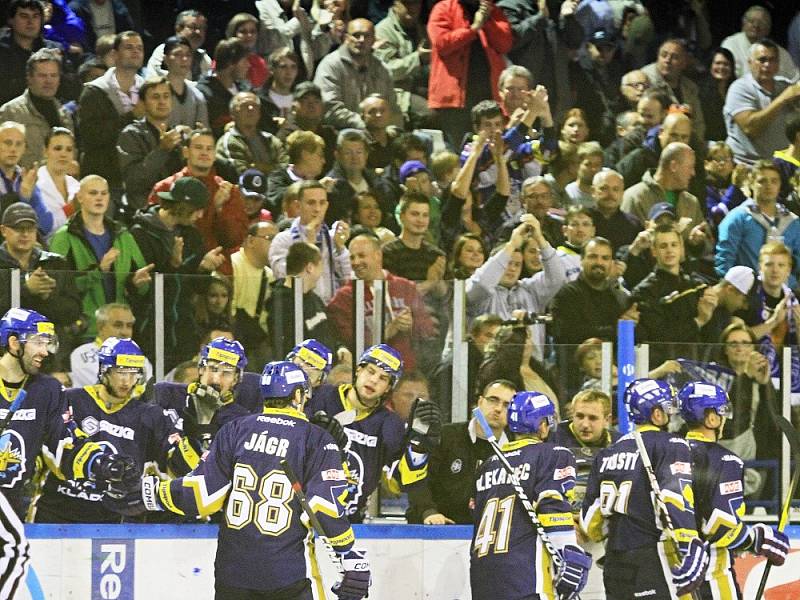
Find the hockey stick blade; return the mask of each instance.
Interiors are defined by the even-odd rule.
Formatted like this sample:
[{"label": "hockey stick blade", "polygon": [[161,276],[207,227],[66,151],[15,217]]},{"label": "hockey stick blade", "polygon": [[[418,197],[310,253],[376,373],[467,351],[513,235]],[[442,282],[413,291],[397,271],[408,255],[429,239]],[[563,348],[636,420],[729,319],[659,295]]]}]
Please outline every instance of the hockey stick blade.
[{"label": "hockey stick blade", "polygon": [[[791,453],[795,461],[795,465],[790,482],[788,490],[786,492],[778,525],[778,531],[783,531],[788,521],[792,498],[800,480],[800,436],[790,422],[784,417],[776,413],[773,408],[770,412],[774,422],[784,435],[789,444]],[[757,600],[761,600],[765,590],[772,564],[767,562],[761,577],[755,598]]]},{"label": "hockey stick blade", "polygon": [[330,543],[329,537],[326,533],[322,524],[311,507],[303,490],[300,482],[287,460],[283,459],[280,463],[281,467],[289,480],[294,494],[300,503],[318,537],[319,537],[329,555],[331,561],[340,575],[344,575],[344,570],[341,558]]}]

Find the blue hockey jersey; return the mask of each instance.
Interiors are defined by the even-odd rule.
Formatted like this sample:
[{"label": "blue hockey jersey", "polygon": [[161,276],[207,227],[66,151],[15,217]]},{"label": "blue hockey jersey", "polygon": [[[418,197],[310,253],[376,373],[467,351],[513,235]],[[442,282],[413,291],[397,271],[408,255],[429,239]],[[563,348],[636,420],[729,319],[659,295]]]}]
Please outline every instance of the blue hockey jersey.
[{"label": "blue hockey jersey", "polygon": [[286,459],[300,480],[311,505],[337,550],[348,550],[354,541],[352,529],[343,514],[343,506],[339,499],[346,489],[347,483],[339,450],[330,434],[309,422],[303,414],[293,409],[268,409],[262,415],[252,415],[232,421],[220,429],[208,453],[194,471],[185,477],[161,483],[158,492],[161,503],[174,513],[205,516],[224,508],[224,519],[220,526],[215,564],[216,581],[226,586],[271,591],[282,589],[306,578],[313,579],[316,568],[310,546],[312,535],[302,510],[280,465],[282,459]]},{"label": "blue hockey jersey", "polygon": [[[40,374],[28,376],[24,386],[27,395],[14,414],[6,429],[0,436],[0,490],[9,501],[18,516],[24,520],[31,497],[31,491],[27,485],[35,473],[37,456],[41,455],[57,477],[82,479],[89,476],[87,469],[93,458],[103,451],[100,447],[86,438],[72,419],[59,382],[52,377]],[[9,408],[19,390],[0,381],[0,420],[5,419]]]},{"label": "blue hockey jersey", "polygon": [[[552,562],[533,526],[529,516],[516,494],[509,476],[495,455],[481,464],[476,477],[474,518],[475,526],[471,547],[470,577],[473,600],[516,600],[529,598],[536,594],[543,599],[552,600],[556,598],[553,580]],[[575,460],[568,448],[526,439],[505,444],[503,450],[529,500],[534,504],[538,518],[552,539],[561,538],[560,542],[575,544],[574,522],[570,503],[575,481]]]},{"label": "blue hockey jersey", "polygon": [[[414,466],[408,456],[404,422],[394,413],[380,406],[373,410],[358,413],[354,421],[344,427],[350,441],[350,446],[347,452],[347,465],[350,477],[356,482],[351,488],[346,505],[346,514],[353,520],[358,520],[364,509],[369,496],[379,485],[384,467],[389,468],[392,477],[398,479],[403,486],[418,482],[427,475],[427,462]],[[354,409],[347,399],[347,395],[352,386],[348,384],[333,386],[324,384],[315,390],[312,398],[305,407],[306,415],[311,416],[320,410],[331,416]]]},{"label": "blue hockey jersey", "polygon": [[[100,397],[97,385],[65,390],[64,396],[71,409],[74,420],[90,440],[107,450],[133,458],[141,470],[147,462],[156,462],[163,471],[165,467],[166,456],[171,443],[170,436],[176,432],[172,421],[159,406],[143,403],[138,398],[134,398],[121,405],[108,409]],[[108,510],[101,505],[102,495],[90,481],[63,480],[49,476],[44,485],[42,494],[36,506],[47,515],[56,514],[60,521],[83,523],[99,523],[120,522],[119,514]]]},{"label": "blue hockey jersey", "polygon": [[743,548],[750,544],[749,528],[741,519],[745,512],[743,475],[744,471],[743,462],[738,456],[714,441],[706,438],[699,433],[689,432],[687,437],[691,449],[697,526],[702,538],[709,542],[710,564],[706,577],[714,598],[736,598],[740,596],[732,569],[734,549]]},{"label": "blue hockey jersey", "polygon": [[[661,526],[661,520],[656,518],[652,499],[650,482],[641,461],[633,434],[627,434],[614,444],[600,451],[596,457],[589,477],[581,515],[581,527],[591,540],[598,541],[607,538],[607,551],[625,551],[659,543],[666,539]],[[690,449],[686,440],[652,426],[642,426],[639,430],[651,461],[679,542],[687,542],[697,536],[694,509],[694,498]]]}]

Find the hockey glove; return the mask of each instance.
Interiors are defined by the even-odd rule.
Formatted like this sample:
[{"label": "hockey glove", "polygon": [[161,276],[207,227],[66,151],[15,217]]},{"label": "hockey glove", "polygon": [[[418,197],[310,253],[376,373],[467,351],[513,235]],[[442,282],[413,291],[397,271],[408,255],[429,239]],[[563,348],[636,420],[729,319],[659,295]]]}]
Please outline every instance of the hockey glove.
[{"label": "hockey glove", "polygon": [[133,484],[126,494],[121,497],[113,497],[106,494],[103,497],[101,502],[104,508],[121,515],[131,517],[139,516],[147,512],[142,499],[142,480],[137,478],[133,487]]},{"label": "hockey glove", "polygon": [[342,452],[346,451],[349,444],[349,439],[342,425],[335,418],[328,415],[323,411],[318,411],[310,418],[310,422],[328,431],[334,439],[336,444]]},{"label": "hockey glove", "polygon": [[678,596],[688,594],[699,587],[703,582],[705,578],[705,574],[709,564],[708,543],[702,541],[698,538],[694,538],[687,544],[681,544],[681,548],[683,557],[681,564],[672,569],[672,580],[677,589]]},{"label": "hockey glove", "polygon": [[370,564],[366,556],[366,550],[352,549],[342,554],[342,565],[344,569],[344,576],[341,582],[336,583],[332,588],[332,591],[339,600],[361,600],[367,596],[371,582]]},{"label": "hockey glove", "polygon": [[592,564],[592,556],[579,547],[574,545],[568,544],[561,550],[562,563],[554,581],[556,589],[561,600],[573,600],[587,584],[589,571]]},{"label": "hockey glove", "polygon": [[222,402],[221,394],[217,389],[210,385],[194,382],[187,386],[187,393],[191,402],[195,405],[199,402],[206,405],[219,404]]},{"label": "hockey glove", "polygon": [[98,456],[90,465],[90,477],[95,480],[96,489],[113,498],[123,498],[140,478],[141,470],[132,458],[117,454],[105,453]]},{"label": "hockey glove", "polygon": [[753,541],[752,548],[755,553],[764,556],[773,566],[780,566],[784,564],[790,546],[788,537],[782,532],[765,524],[756,524],[751,527],[750,534]]},{"label": "hockey glove", "polygon": [[408,422],[408,438],[413,450],[418,453],[428,453],[440,445],[441,439],[441,432],[442,426],[439,406],[434,402],[418,398],[414,401]]}]

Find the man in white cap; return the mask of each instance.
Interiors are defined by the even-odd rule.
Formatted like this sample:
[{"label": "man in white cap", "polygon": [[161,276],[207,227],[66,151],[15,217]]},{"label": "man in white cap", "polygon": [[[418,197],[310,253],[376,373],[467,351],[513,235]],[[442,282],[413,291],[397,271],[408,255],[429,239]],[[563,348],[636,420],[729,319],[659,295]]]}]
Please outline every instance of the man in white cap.
[{"label": "man in white cap", "polygon": [[702,329],[702,339],[707,343],[718,343],[722,331],[731,323],[734,313],[746,309],[748,305],[748,295],[755,281],[755,273],[749,266],[737,265],[730,268],[719,282],[713,286],[704,294],[703,299],[707,301],[716,297],[716,307],[710,319]]}]

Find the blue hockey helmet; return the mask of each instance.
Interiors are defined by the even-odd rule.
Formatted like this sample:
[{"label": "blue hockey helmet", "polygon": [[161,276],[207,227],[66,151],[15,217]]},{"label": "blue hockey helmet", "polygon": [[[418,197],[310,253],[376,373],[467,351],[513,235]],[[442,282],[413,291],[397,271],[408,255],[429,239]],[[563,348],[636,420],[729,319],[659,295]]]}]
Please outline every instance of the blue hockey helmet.
[{"label": "blue hockey helmet", "polygon": [[312,392],[308,377],[302,368],[289,361],[276,361],[265,364],[260,381],[262,398],[288,398],[293,395],[298,386],[303,390],[306,397]]},{"label": "blue hockey helmet", "polygon": [[542,422],[546,421],[553,430],[557,425],[555,407],[551,400],[544,394],[538,392],[522,391],[514,394],[508,409],[508,424],[509,430],[515,433],[537,433]]},{"label": "blue hockey helmet", "polygon": [[331,371],[333,364],[333,353],[327,346],[315,339],[306,339],[301,342],[292,349],[286,356],[286,360],[292,360],[296,357],[297,358],[323,373],[323,380]]},{"label": "blue hockey helmet", "polygon": [[54,324],[41,314],[35,311],[21,308],[12,308],[6,312],[0,321],[0,346],[7,349],[9,338],[13,335],[23,344],[28,341],[36,340],[45,343],[48,351],[52,354],[56,353],[58,349],[58,338],[55,332]]},{"label": "blue hockey helmet", "polygon": [[358,366],[362,366],[368,363],[375,365],[391,376],[391,387],[394,387],[403,373],[403,362],[400,353],[394,348],[386,344],[378,344],[370,347],[363,352],[358,361]]},{"label": "blue hockey helmet", "polygon": [[689,382],[682,387],[678,394],[680,414],[688,424],[704,422],[707,409],[712,409],[721,417],[730,418],[732,414],[732,407],[725,391],[720,386],[704,382]]},{"label": "blue hockey helmet", "polygon": [[631,419],[635,424],[646,424],[650,423],[653,408],[659,407],[668,414],[673,414],[677,412],[677,407],[675,391],[671,385],[661,380],[643,378],[632,381],[626,389],[624,398],[627,409]]},{"label": "blue hockey helmet", "polygon": [[222,337],[217,337],[203,347],[201,351],[198,366],[201,368],[206,366],[209,360],[213,360],[236,367],[240,373],[245,369],[248,363],[244,348],[240,342]]},{"label": "blue hockey helmet", "polygon": [[109,337],[102,344],[98,352],[98,376],[101,378],[110,368],[116,368],[128,372],[137,372],[141,377],[144,373],[145,363],[145,357],[139,346],[132,340],[128,338],[123,338]]}]

